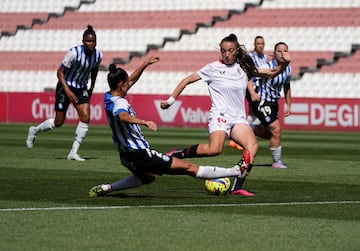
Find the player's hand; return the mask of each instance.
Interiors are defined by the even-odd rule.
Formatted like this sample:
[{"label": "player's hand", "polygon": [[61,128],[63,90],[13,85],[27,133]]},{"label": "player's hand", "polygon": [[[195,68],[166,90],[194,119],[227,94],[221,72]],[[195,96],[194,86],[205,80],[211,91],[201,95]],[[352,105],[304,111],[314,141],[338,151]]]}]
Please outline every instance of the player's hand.
[{"label": "player's hand", "polygon": [[145,121],[144,125],[148,127],[150,129],[154,131],[158,130],[157,129],[157,124],[155,122],[151,121]]},{"label": "player's hand", "polygon": [[289,106],[286,106],[284,113],[285,118],[286,117],[290,115],[291,114],[291,110]]},{"label": "player's hand", "polygon": [[284,63],[287,65],[290,64],[291,61],[291,57],[289,52],[287,51],[283,51],[282,54],[282,58],[284,59]]},{"label": "player's hand", "polygon": [[66,92],[68,98],[72,104],[73,103],[75,106],[78,102],[78,99],[76,95],[69,89],[64,91]]},{"label": "player's hand", "polygon": [[166,100],[162,100],[160,104],[160,106],[162,109],[166,109],[170,107],[170,106],[167,102]]},{"label": "player's hand", "polygon": [[253,102],[257,102],[260,101],[260,95],[258,93],[254,92],[255,93],[251,94],[251,99]]},{"label": "player's hand", "polygon": [[150,57],[149,56],[147,60],[147,64],[150,64],[148,65],[153,64],[159,62],[160,58],[161,57],[155,56],[151,56]]}]

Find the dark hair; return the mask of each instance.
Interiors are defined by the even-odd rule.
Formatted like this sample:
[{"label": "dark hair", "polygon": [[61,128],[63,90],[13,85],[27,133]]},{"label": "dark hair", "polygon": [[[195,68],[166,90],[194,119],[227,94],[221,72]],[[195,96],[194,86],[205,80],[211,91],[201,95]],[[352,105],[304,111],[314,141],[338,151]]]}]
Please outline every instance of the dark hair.
[{"label": "dark hair", "polygon": [[276,43],[274,47],[274,51],[276,51],[277,46],[281,45],[285,45],[288,49],[288,45],[284,42],[279,42],[277,43]]},{"label": "dark hair", "polygon": [[255,43],[257,39],[263,39],[264,41],[264,37],[260,35],[257,35],[254,39],[254,43]]},{"label": "dark hair", "polygon": [[109,72],[107,78],[110,90],[114,90],[117,89],[117,86],[119,82],[124,82],[128,79],[128,75],[126,71],[125,70],[121,68],[117,68],[115,64],[110,64],[109,67]]},{"label": "dark hair", "polygon": [[235,34],[231,33],[231,34],[221,40],[221,44],[224,42],[233,42],[238,50],[237,57],[237,62],[247,75],[248,79],[251,79],[255,74],[258,71],[252,59],[248,54],[246,49],[244,45],[240,45],[238,41],[237,37]]},{"label": "dark hair", "polygon": [[96,34],[94,30],[92,25],[89,24],[83,34],[83,41],[85,38],[85,36],[90,35],[94,35],[95,39],[96,38]]}]

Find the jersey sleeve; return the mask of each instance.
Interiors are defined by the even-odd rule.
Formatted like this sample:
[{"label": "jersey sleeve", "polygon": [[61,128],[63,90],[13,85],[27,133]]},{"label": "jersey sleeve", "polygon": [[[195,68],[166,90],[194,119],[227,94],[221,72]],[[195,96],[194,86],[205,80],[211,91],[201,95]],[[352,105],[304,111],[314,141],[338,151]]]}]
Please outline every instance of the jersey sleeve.
[{"label": "jersey sleeve", "polygon": [[61,65],[66,68],[71,68],[72,64],[74,61],[76,56],[73,51],[74,50],[70,49],[65,56],[62,61]]},{"label": "jersey sleeve", "polygon": [[128,110],[129,104],[127,100],[123,98],[119,98],[114,101],[113,114],[114,116],[118,116],[121,112],[125,112],[129,113]]},{"label": "jersey sleeve", "polygon": [[200,77],[200,78],[206,82],[210,81],[211,77],[212,67],[211,68],[209,64],[207,65],[206,65],[199,70],[198,69],[197,73]]}]

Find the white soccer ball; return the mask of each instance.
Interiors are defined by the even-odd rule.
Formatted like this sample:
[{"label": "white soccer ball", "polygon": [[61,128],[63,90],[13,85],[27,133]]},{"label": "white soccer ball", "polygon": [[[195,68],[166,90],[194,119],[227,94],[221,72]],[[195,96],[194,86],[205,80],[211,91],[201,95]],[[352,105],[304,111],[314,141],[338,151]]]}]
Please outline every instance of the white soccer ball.
[{"label": "white soccer ball", "polygon": [[221,195],[226,194],[229,190],[231,186],[231,182],[229,178],[219,178],[217,179],[213,179],[205,180],[205,188],[206,190],[209,194],[218,196]]}]

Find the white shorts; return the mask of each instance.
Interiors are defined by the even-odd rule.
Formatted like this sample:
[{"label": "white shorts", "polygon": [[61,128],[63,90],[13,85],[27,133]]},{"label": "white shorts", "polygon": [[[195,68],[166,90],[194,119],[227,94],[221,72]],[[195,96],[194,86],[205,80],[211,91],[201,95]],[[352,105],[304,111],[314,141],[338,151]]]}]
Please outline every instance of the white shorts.
[{"label": "white shorts", "polygon": [[225,131],[227,135],[227,137],[230,137],[230,134],[233,127],[237,124],[247,124],[248,126],[248,120],[244,117],[235,117],[237,118],[232,117],[228,117],[224,116],[224,114],[216,112],[211,112],[209,116],[208,129],[209,134],[213,132],[218,130]]}]

